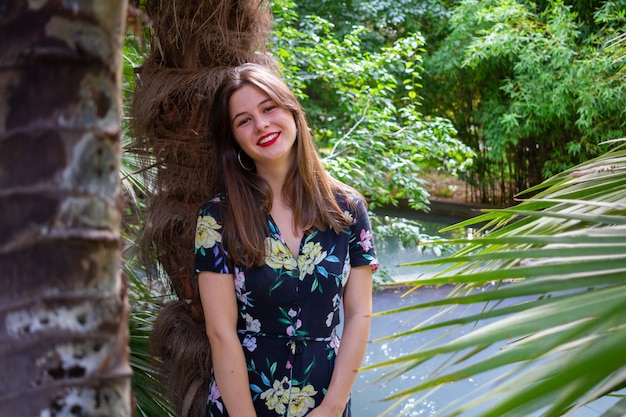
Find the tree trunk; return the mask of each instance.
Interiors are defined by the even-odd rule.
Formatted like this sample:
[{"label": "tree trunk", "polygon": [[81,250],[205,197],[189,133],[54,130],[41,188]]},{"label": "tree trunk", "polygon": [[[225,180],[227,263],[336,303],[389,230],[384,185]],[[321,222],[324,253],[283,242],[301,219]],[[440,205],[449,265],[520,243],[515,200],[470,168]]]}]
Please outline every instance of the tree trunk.
[{"label": "tree trunk", "polygon": [[120,211],[118,199],[118,170],[120,154],[120,92],[121,50],[126,0],[79,0],[70,2],[57,0],[3,0],[0,4],[0,284],[0,415],[13,417],[52,416],[131,416],[130,369],[128,362],[128,307],[120,271]]}]

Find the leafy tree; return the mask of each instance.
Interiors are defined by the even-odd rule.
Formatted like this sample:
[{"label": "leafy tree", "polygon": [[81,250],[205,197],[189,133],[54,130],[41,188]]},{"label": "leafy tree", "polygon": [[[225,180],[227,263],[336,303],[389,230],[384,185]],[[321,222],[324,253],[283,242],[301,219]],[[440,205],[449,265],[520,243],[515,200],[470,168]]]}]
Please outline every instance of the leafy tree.
[{"label": "leafy tree", "polygon": [[[622,116],[626,101],[625,85],[616,75],[621,65],[612,59],[613,50],[607,46],[610,40],[625,30],[623,1],[593,2],[589,5],[578,2],[571,6],[562,1],[535,3],[520,1],[486,1],[464,0],[456,6],[449,21],[450,33],[427,60],[425,73],[428,87],[424,94],[427,111],[450,117],[464,142],[472,147],[479,155],[473,167],[474,174],[473,183],[481,189],[481,200],[506,203],[515,192],[539,183],[543,179],[599,154],[598,143],[626,134],[626,123]],[[491,184],[499,184],[498,189],[489,188]]]},{"label": "leafy tree", "polygon": [[373,206],[380,204],[396,204],[399,198],[406,198],[415,209],[427,209],[428,195],[419,179],[420,168],[429,167],[444,167],[453,174],[464,169],[471,163],[472,151],[456,139],[456,131],[448,120],[434,117],[424,117],[420,111],[419,95],[423,40],[419,33],[397,39],[389,46],[385,46],[374,52],[362,49],[362,37],[370,31],[364,27],[355,27],[341,37],[335,35],[333,24],[317,16],[298,17],[292,2],[274,2],[275,25],[272,52],[281,64],[285,74],[299,94],[310,116],[329,170],[337,177],[353,185],[372,199]]},{"label": "leafy tree", "polygon": [[358,34],[361,50],[376,53],[400,39],[420,32],[424,37],[425,69],[420,71],[424,87],[415,91],[424,98],[421,113],[427,116],[448,118],[452,121],[460,139],[477,153],[472,165],[472,174],[463,176],[475,189],[474,199],[486,203],[509,204],[515,192],[540,182],[551,175],[599,154],[598,142],[625,134],[620,113],[624,106],[623,83],[611,78],[618,67],[610,58],[612,53],[606,42],[624,30],[624,1],[585,2],[577,1],[448,1],[396,2],[361,0],[341,2],[299,0],[299,15],[307,17],[290,24],[306,35],[311,25],[307,23],[308,16],[317,16],[330,24],[339,39],[354,33],[354,27],[366,28]]},{"label": "leafy tree", "polygon": [[421,33],[428,37],[439,26],[439,22],[449,13],[450,1],[430,0],[357,0],[339,2],[328,0],[317,1],[313,0],[296,0],[300,16],[317,16],[333,24],[337,36],[342,37],[352,31],[353,26],[362,26],[368,30],[363,35],[364,50],[373,52],[384,46],[392,45],[396,39],[406,37],[417,33]]},{"label": "leafy tree", "polygon": [[103,7],[97,0],[70,3],[13,1],[0,5],[0,66],[1,70],[0,107],[0,277],[4,289],[0,295],[1,330],[0,414],[8,416],[58,415],[131,416],[127,315],[128,307],[120,271],[120,224],[118,171],[120,143],[120,92],[119,77],[125,1],[110,1]]}]

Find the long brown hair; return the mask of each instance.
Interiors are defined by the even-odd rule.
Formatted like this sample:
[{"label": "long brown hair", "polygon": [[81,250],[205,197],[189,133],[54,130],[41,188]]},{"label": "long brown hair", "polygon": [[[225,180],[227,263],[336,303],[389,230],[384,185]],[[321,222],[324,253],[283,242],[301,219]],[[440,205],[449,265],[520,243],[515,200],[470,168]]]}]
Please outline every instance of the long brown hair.
[{"label": "long brown hair", "polygon": [[302,227],[305,233],[313,228],[324,230],[328,227],[338,232],[344,230],[352,221],[337,204],[337,194],[344,195],[354,190],[335,180],[327,174],[318,155],[303,109],[291,90],[281,77],[261,65],[249,63],[235,68],[228,72],[223,84],[216,90],[211,118],[212,128],[222,176],[222,188],[227,200],[227,220],[224,224],[223,241],[234,263],[246,266],[263,265],[265,252],[264,241],[267,231],[267,214],[271,210],[272,192],[268,183],[253,170],[246,170],[238,160],[240,149],[234,138],[229,113],[229,101],[233,93],[245,85],[254,86],[266,94],[280,107],[292,113],[296,124],[296,155],[282,189],[282,198],[293,211],[293,225]]}]

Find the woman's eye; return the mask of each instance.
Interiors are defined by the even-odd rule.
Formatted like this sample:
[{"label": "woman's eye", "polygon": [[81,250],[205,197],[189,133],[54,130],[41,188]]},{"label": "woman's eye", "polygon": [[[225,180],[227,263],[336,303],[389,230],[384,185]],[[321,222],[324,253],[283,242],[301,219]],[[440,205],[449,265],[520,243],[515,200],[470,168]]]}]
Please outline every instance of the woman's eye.
[{"label": "woman's eye", "polygon": [[266,113],[271,111],[275,108],[277,107],[275,105],[271,105],[267,107],[264,109],[264,113],[265,111]]},{"label": "woman's eye", "polygon": [[248,118],[243,118],[242,120],[241,118],[237,124],[237,126],[242,126],[247,123],[248,123],[250,119]]}]

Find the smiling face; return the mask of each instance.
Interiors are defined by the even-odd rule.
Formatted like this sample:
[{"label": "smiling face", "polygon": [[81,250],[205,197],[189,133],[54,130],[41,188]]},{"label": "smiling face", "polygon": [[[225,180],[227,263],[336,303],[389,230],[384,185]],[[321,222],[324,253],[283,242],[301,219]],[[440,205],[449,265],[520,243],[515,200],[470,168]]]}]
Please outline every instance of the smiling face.
[{"label": "smiling face", "polygon": [[246,84],[233,93],[229,101],[229,107],[230,121],[234,138],[244,152],[254,160],[258,171],[269,167],[275,169],[281,166],[287,168],[295,154],[296,126],[294,118],[291,112],[281,107],[268,95],[258,88],[249,84]]}]

